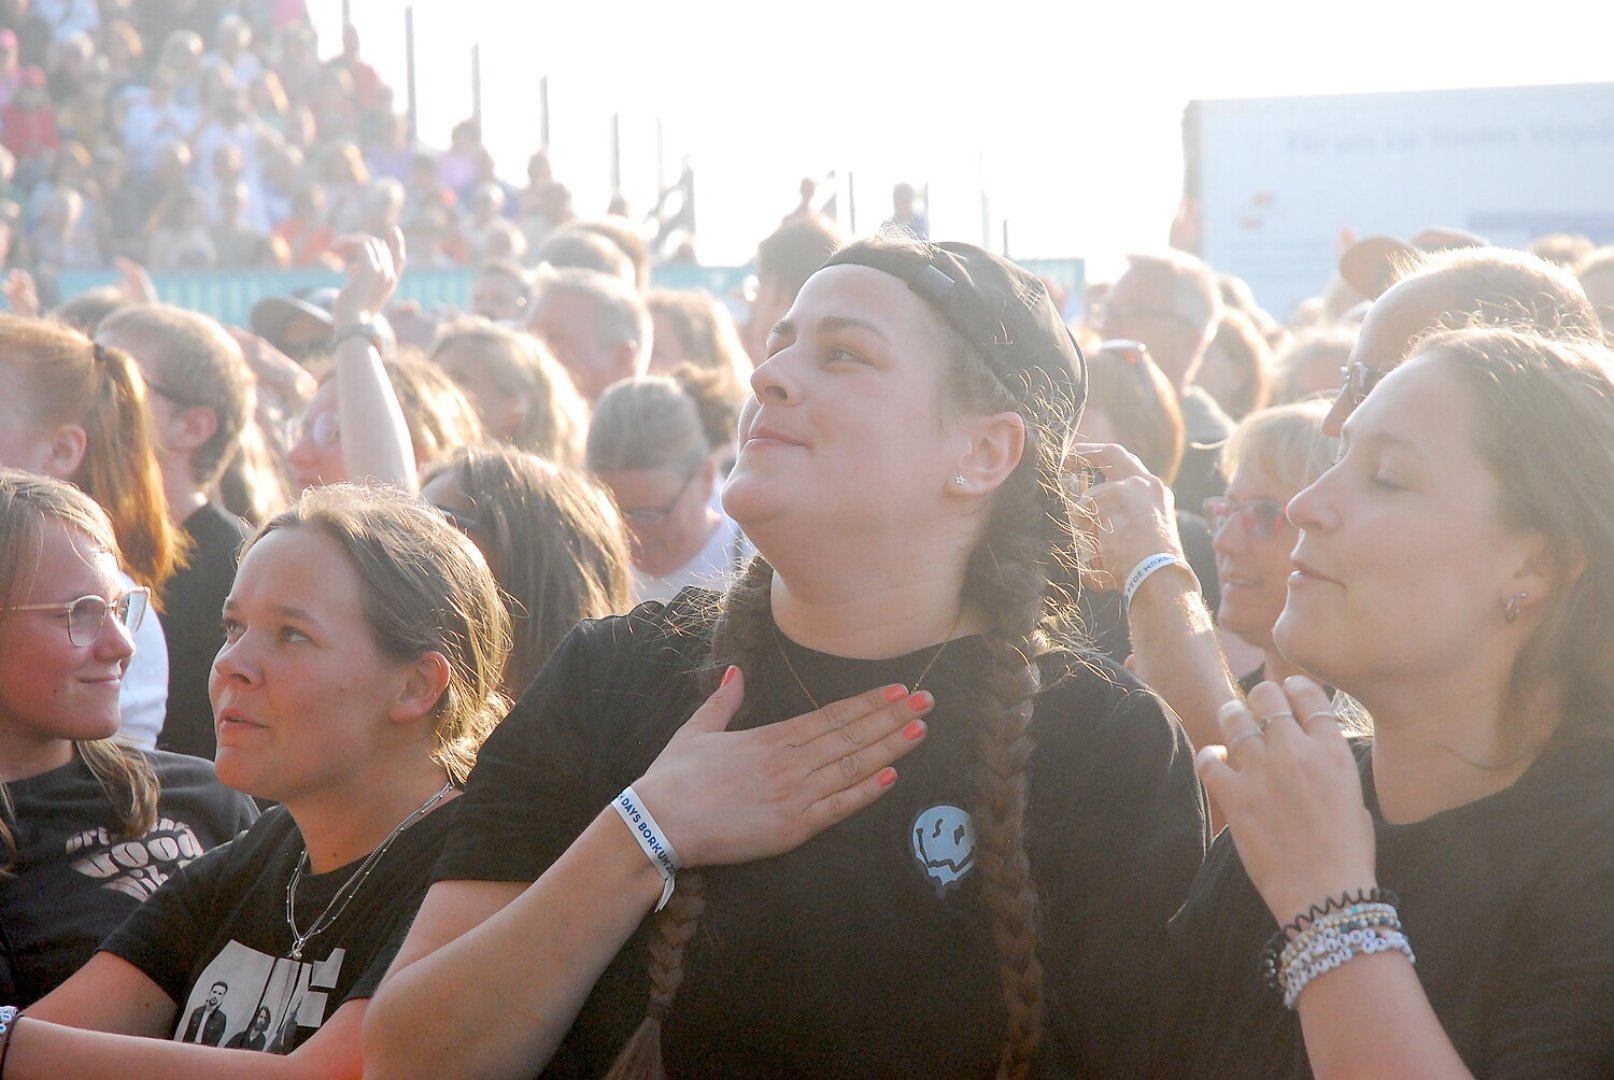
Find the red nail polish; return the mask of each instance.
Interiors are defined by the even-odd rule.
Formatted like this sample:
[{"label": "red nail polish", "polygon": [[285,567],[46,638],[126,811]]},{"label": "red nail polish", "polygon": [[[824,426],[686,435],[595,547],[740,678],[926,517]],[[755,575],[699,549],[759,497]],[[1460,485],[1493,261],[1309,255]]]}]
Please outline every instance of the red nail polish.
[{"label": "red nail polish", "polygon": [[897,776],[896,770],[890,767],[886,767],[876,774],[876,781],[883,787],[889,786],[896,780]]},{"label": "red nail polish", "polygon": [[894,703],[903,699],[907,694],[906,688],[899,684],[887,687],[883,692],[884,697],[890,702]]},{"label": "red nail polish", "polygon": [[726,670],[721,680],[720,687],[726,687],[733,681],[739,670],[737,666],[730,665]]},{"label": "red nail polish", "polygon": [[934,698],[927,691],[921,691],[911,696],[908,700],[908,707],[915,712],[920,712],[931,706],[934,702]]},{"label": "red nail polish", "polygon": [[918,739],[925,732],[925,726],[922,721],[916,720],[909,723],[903,730],[903,734],[904,738],[910,741]]}]

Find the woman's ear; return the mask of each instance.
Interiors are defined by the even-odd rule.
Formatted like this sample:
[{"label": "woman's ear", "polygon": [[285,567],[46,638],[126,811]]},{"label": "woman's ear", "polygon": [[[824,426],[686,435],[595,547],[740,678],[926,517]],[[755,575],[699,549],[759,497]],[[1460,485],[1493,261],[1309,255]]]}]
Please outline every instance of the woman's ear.
[{"label": "woman's ear", "polygon": [[443,654],[434,650],[422,653],[408,668],[403,684],[392,704],[391,719],[407,723],[431,715],[449,685],[451,670],[449,662]]},{"label": "woman's ear", "polygon": [[83,428],[75,424],[61,424],[50,434],[41,471],[52,478],[67,481],[77,473],[87,450],[87,434]]},{"label": "woman's ear", "polygon": [[979,495],[988,493],[1000,486],[1019,464],[1025,449],[1025,425],[1023,417],[1013,410],[967,419],[962,424],[968,442],[964,455],[958,462],[949,486],[956,494]]},{"label": "woman's ear", "polygon": [[1510,592],[1503,600],[1505,609],[1517,613],[1540,612],[1555,595],[1574,586],[1585,570],[1585,553],[1556,553],[1545,534],[1536,533],[1529,536],[1524,556],[1509,583]]}]

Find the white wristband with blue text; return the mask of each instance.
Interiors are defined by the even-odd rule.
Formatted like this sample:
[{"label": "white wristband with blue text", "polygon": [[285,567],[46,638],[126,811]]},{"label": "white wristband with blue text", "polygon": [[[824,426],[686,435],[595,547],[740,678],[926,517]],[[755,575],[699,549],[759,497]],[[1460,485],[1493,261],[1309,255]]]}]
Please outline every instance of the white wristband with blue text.
[{"label": "white wristband with blue text", "polygon": [[630,784],[611,804],[629,828],[634,837],[663,878],[664,884],[662,895],[654,910],[659,911],[667,904],[674,890],[676,871],[682,868],[682,862],[651,813]]},{"label": "white wristband with blue text", "polygon": [[1170,552],[1161,552],[1147,557],[1139,562],[1126,579],[1123,593],[1125,609],[1129,609],[1135,594],[1144,582],[1157,571],[1167,566],[1178,565],[1188,570],[1190,574],[1197,578],[1188,562],[1180,555]]}]

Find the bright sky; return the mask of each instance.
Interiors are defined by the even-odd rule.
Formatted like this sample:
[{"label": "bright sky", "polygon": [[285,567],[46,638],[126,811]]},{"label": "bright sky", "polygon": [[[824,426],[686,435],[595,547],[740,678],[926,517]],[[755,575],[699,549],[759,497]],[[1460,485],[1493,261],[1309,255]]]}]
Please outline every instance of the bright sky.
[{"label": "bright sky", "polygon": [[[507,0],[419,0],[413,5],[420,133],[432,145],[446,145],[450,126],[471,113],[471,49],[480,41],[484,132],[502,175],[519,184],[538,138],[538,80],[548,75],[554,167],[583,214],[602,212],[610,195],[609,117],[622,113],[623,188],[637,213],[652,204],[657,180],[657,120],[662,124],[669,182],[686,154],[696,168],[699,252],[707,263],[741,263],[793,205],[802,176],[853,171],[858,232],[872,231],[888,213],[890,187],[897,179],[930,185],[932,236],[981,242],[983,175],[995,248],[1007,218],[1011,254],[1023,257],[1083,255],[1101,277],[1128,251],[1162,245],[1181,188],[1181,112],[1188,99],[1601,81],[1610,78],[1614,7],[1605,0],[1471,0],[1463,5],[1427,0],[1358,0],[1329,7],[1265,0],[1228,0],[1215,4],[1025,2],[1017,0],[921,5],[908,0],[824,0],[802,5],[714,0],[524,3]],[[404,6],[395,0],[349,0],[364,52],[404,99]],[[340,0],[309,0],[326,51],[339,44]]]}]

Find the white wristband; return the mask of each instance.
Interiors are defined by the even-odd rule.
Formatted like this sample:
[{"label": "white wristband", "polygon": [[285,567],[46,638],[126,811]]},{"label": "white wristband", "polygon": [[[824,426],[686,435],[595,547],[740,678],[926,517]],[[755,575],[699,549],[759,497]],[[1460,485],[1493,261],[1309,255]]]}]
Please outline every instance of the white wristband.
[{"label": "white wristband", "polygon": [[1193,575],[1192,568],[1182,556],[1169,552],[1163,552],[1146,557],[1140,561],[1128,576],[1125,582],[1123,595],[1125,608],[1129,609],[1135,594],[1144,582],[1157,571],[1169,565],[1178,565],[1188,570]]},{"label": "white wristband", "polygon": [[667,904],[674,890],[676,872],[683,864],[653,816],[630,784],[611,804],[627,825],[635,839],[663,878],[664,886],[661,898],[654,910],[659,911]]}]

